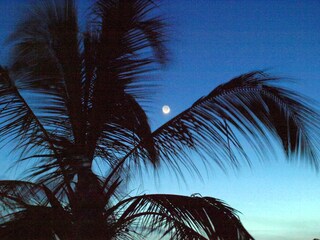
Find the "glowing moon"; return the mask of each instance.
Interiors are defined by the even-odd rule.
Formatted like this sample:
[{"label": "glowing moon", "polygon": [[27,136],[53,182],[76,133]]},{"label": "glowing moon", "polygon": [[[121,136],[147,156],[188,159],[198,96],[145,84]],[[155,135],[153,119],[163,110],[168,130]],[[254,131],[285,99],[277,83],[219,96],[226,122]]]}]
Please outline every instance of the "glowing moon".
[{"label": "glowing moon", "polygon": [[162,108],[162,112],[165,114],[169,114],[170,112],[170,107],[168,105],[164,105]]}]

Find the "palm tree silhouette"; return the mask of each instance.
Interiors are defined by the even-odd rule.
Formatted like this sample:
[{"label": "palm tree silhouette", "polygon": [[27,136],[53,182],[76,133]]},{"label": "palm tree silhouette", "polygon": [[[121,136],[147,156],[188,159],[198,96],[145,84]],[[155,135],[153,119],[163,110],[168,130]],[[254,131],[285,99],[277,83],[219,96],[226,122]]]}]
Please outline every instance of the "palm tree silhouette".
[{"label": "palm tree silhouette", "polygon": [[[219,165],[223,169],[239,167],[241,158],[250,163],[240,136],[259,154],[263,155],[266,147],[270,147],[270,133],[280,140],[288,157],[305,156],[313,167],[318,168],[315,130],[319,120],[318,116],[302,97],[277,85],[278,79],[258,71],[242,75],[216,88],[206,96],[202,97],[190,107],[154,131],[150,129],[147,116],[140,103],[148,100],[154,84],[145,76],[149,71],[166,62],[167,56],[165,45],[165,24],[154,12],[155,4],[148,0],[97,0],[91,10],[87,29],[83,34],[79,30],[75,3],[71,0],[42,0],[29,11],[9,39],[13,46],[10,68],[0,68],[0,136],[6,145],[19,153],[18,163],[28,162],[32,163],[24,180],[10,181],[0,181],[0,196],[1,210],[0,239],[144,239],[149,236],[164,237],[171,239],[253,239],[240,222],[236,211],[218,199],[196,195],[186,196],[163,194],[147,194],[139,196],[129,196],[125,190],[126,179],[147,167],[157,168],[161,165],[167,165],[183,177],[182,165],[190,171],[198,171],[190,156],[190,150],[200,155],[205,162],[210,161]],[[94,171],[97,167],[103,169],[105,173]]]}]

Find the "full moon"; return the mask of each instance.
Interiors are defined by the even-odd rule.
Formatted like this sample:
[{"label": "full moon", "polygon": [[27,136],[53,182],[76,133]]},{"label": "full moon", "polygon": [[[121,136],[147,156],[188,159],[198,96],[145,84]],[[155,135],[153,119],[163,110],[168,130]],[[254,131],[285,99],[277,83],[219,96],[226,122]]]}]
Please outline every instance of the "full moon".
[{"label": "full moon", "polygon": [[164,105],[162,108],[162,112],[165,114],[169,114],[170,112],[170,107],[168,105]]}]

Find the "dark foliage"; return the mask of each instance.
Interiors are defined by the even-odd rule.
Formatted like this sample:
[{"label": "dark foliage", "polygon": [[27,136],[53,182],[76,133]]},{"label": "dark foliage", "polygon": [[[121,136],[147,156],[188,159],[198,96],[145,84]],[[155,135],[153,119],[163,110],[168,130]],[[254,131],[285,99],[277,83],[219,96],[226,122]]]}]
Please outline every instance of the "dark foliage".
[{"label": "dark foliage", "polygon": [[[19,153],[18,163],[30,162],[32,167],[27,169],[26,179],[33,181],[0,181],[0,239],[143,239],[152,236],[174,239],[209,239],[216,240],[253,239],[241,224],[236,211],[218,199],[209,197],[156,194],[130,197],[123,191],[127,178],[138,170],[147,167],[157,168],[164,165],[183,177],[184,169],[198,172],[189,152],[197,153],[206,164],[215,163],[223,169],[238,168],[242,160],[251,163],[245,149],[248,143],[258,155],[263,156],[266,148],[272,150],[271,136],[278,139],[290,160],[306,159],[315,169],[319,168],[317,153],[319,116],[303,97],[278,85],[279,79],[271,77],[262,72],[253,72],[242,75],[216,88],[206,96],[202,97],[190,107],[154,131],[150,127],[147,116],[141,104],[148,100],[155,84],[146,77],[147,73],[167,61],[165,25],[160,17],[154,14],[155,4],[149,0],[97,0],[91,10],[86,32],[79,31],[75,1],[70,0],[40,0],[23,18],[9,39],[13,46],[10,68],[0,68],[0,136],[3,145]],[[97,165],[106,172],[100,175],[93,170]]]}]

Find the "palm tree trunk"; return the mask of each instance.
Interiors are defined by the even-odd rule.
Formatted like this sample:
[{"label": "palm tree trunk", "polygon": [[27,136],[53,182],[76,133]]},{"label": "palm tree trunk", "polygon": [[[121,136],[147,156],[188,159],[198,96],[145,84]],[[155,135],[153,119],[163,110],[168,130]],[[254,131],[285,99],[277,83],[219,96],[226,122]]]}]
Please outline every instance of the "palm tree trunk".
[{"label": "palm tree trunk", "polygon": [[84,169],[79,172],[78,176],[78,180],[76,188],[76,199],[74,208],[75,238],[77,240],[102,239],[106,239],[106,229],[104,216],[104,208],[105,206],[103,193],[101,187],[97,178],[95,174],[89,169]]}]

